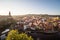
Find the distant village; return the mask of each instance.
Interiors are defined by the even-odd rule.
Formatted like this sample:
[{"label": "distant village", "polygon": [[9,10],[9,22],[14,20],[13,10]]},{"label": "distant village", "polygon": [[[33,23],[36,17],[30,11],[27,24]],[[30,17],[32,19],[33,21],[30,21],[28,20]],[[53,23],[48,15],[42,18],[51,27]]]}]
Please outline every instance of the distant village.
[{"label": "distant village", "polygon": [[[10,30],[14,30],[17,29],[19,32],[24,32],[24,33],[27,33],[27,34],[30,33],[31,34],[33,32],[34,34],[30,36],[35,36],[34,34],[36,33],[36,35],[38,34],[39,35],[38,33],[40,32],[52,33],[56,31],[58,32],[60,31],[60,15],[48,15],[48,14],[39,14],[39,15],[38,14],[16,15],[16,16],[12,16],[10,11],[9,11],[9,15],[4,16],[0,15],[0,36],[1,36],[1,39],[5,39],[7,37],[3,38],[3,36],[1,35],[5,34],[4,36],[8,35],[6,32],[9,32]],[[35,37],[34,40],[35,40]],[[38,39],[36,38],[36,39]],[[7,31],[6,31],[7,30]],[[37,36],[36,36],[37,37]]]},{"label": "distant village", "polygon": [[36,16],[45,17],[60,17],[60,15],[54,15],[42,14],[33,14],[21,15],[12,16],[10,11],[9,10],[9,15],[0,15],[0,20],[3,20],[4,18],[4,20],[8,18],[8,19],[12,19],[13,18],[15,20],[19,20],[24,17]]}]

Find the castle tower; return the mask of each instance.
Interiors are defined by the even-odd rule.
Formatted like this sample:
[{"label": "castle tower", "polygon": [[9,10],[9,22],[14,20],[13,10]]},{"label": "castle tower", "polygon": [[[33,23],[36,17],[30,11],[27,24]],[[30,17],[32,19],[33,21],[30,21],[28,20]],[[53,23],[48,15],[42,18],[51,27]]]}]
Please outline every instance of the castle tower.
[{"label": "castle tower", "polygon": [[11,12],[9,10],[9,16],[11,16]]}]

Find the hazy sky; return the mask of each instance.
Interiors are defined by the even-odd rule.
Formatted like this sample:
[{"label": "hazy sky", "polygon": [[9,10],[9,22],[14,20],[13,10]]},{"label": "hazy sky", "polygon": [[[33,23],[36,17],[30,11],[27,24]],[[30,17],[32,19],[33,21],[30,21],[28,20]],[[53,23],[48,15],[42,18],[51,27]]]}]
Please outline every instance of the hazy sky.
[{"label": "hazy sky", "polygon": [[11,14],[14,15],[19,15],[32,14],[45,14],[56,15],[56,14],[60,15],[60,0],[0,0],[0,15],[8,15],[8,12],[11,11]]}]

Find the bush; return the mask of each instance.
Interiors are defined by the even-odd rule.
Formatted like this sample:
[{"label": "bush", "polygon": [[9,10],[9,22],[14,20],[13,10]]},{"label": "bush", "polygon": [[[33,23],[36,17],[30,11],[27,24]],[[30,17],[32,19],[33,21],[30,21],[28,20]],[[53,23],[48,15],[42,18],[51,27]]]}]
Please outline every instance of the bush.
[{"label": "bush", "polygon": [[32,37],[27,35],[28,34],[23,33],[19,34],[17,30],[11,30],[8,34],[7,38],[5,39],[8,40],[33,40],[33,38]]}]

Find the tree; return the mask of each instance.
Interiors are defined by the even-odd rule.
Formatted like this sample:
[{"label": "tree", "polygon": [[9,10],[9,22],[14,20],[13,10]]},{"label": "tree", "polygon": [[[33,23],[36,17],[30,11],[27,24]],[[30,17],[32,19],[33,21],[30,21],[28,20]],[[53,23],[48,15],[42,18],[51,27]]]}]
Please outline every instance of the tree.
[{"label": "tree", "polygon": [[8,35],[6,40],[17,40],[18,38],[18,31],[16,30],[11,30],[8,34]]},{"label": "tree", "polygon": [[33,38],[32,37],[27,35],[28,34],[23,33],[19,34],[17,30],[11,30],[8,34],[7,38],[5,39],[8,40],[33,40]]},{"label": "tree", "polygon": [[28,38],[28,35],[24,33],[20,33],[22,34],[19,34],[19,40],[33,40],[33,39],[30,35]]},{"label": "tree", "polygon": [[11,25],[13,25],[13,28],[16,23],[16,20],[7,18],[0,18],[0,36],[3,30],[4,31],[6,29],[11,28]]}]

